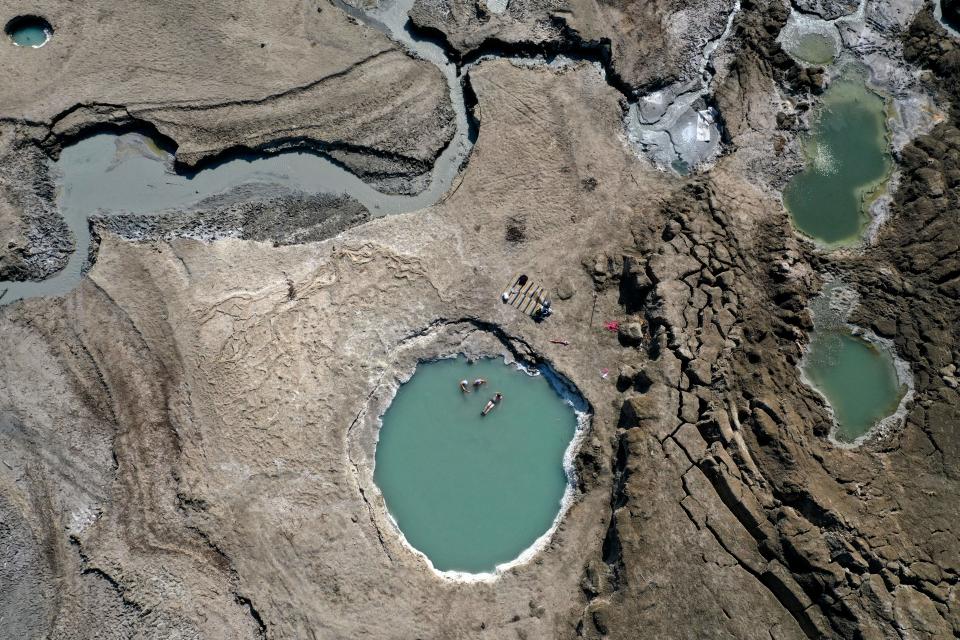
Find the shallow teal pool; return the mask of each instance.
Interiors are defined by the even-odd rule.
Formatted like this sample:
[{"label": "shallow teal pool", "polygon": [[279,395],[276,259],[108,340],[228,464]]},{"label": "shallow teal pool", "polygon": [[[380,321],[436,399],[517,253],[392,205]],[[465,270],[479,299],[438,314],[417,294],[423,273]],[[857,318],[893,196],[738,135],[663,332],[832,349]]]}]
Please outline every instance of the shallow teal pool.
[{"label": "shallow teal pool", "polygon": [[19,46],[37,48],[43,46],[50,38],[52,34],[52,30],[49,24],[41,18],[26,16],[11,20],[7,25],[5,30],[7,34],[14,43]]},{"label": "shallow teal pool", "polygon": [[823,296],[815,300],[812,306],[815,328],[803,366],[803,372],[809,381],[827,400],[833,411],[836,424],[834,436],[838,441],[852,443],[897,410],[899,404],[907,389],[900,381],[891,353],[885,348],[854,334],[845,321],[845,313],[829,306],[836,289],[828,285]]},{"label": "shallow teal pool", "polygon": [[811,134],[804,141],[804,151],[808,161],[805,170],[793,178],[784,192],[784,202],[797,228],[804,233],[829,245],[850,243],[858,240],[868,220],[866,208],[869,201],[889,175],[891,166],[887,135],[884,99],[869,89],[861,71],[848,71],[825,91]]},{"label": "shallow teal pool", "polygon": [[[402,385],[384,417],[377,448],[374,478],[397,525],[411,546],[426,555],[437,570],[476,573],[492,572],[496,566],[515,559],[550,529],[560,510],[568,482],[562,461],[576,431],[577,417],[572,407],[559,396],[544,376],[531,376],[499,360],[487,359],[470,364],[463,358],[421,363],[410,381]],[[472,381],[480,376],[489,382],[465,395],[457,386],[461,379]],[[497,390],[503,394],[503,401],[484,418],[480,414],[487,401]]]}]

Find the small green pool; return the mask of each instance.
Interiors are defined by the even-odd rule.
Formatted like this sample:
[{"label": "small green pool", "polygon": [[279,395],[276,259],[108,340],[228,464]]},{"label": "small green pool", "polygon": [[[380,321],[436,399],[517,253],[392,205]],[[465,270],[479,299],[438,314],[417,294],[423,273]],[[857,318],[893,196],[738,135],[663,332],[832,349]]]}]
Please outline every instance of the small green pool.
[{"label": "small green pool", "polygon": [[35,16],[20,16],[8,22],[4,31],[16,46],[38,48],[46,44],[52,36],[52,29],[49,23],[42,18]]},{"label": "small green pool", "polygon": [[860,70],[848,70],[832,84],[824,94],[811,134],[804,141],[804,151],[808,161],[805,170],[793,178],[784,192],[784,202],[797,228],[807,235],[828,245],[850,244],[858,240],[869,218],[866,210],[871,198],[888,177],[892,166],[887,139],[885,100],[869,89]]},{"label": "small green pool", "polygon": [[826,398],[832,408],[836,425],[834,436],[839,442],[851,443],[896,411],[907,387],[901,384],[892,356],[887,349],[854,334],[845,321],[845,313],[830,307],[830,301],[836,289],[829,285],[822,296],[816,299],[812,305],[815,329],[812,335],[808,353],[803,363],[803,371],[810,384]]},{"label": "small green pool", "polygon": [[[568,484],[563,459],[577,429],[577,416],[572,407],[562,399],[543,375],[532,376],[499,360],[485,359],[472,364],[461,358],[421,363],[410,381],[402,385],[384,417],[377,446],[374,479],[383,494],[388,510],[410,545],[428,557],[436,570],[475,573],[493,572],[496,566],[514,560],[550,529],[560,510]],[[489,382],[466,395],[457,386],[463,378],[472,383],[478,377]],[[497,390],[504,395],[499,405],[483,418],[480,413],[489,399]]]},{"label": "small green pool", "polygon": [[790,48],[790,52],[798,58],[810,64],[823,65],[831,63],[834,59],[836,55],[836,46],[834,40],[830,37],[821,33],[811,32],[800,35],[797,39],[795,44]]}]

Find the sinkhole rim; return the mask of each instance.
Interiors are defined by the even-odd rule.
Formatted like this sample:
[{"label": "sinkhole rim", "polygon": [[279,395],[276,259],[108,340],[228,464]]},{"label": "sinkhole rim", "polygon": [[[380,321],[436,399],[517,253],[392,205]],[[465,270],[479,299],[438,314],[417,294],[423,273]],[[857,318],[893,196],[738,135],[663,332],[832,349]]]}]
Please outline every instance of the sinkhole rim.
[{"label": "sinkhole rim", "polygon": [[[523,361],[506,351],[497,352],[493,350],[478,352],[459,350],[438,354],[422,355],[406,362],[395,373],[391,382],[378,392],[371,395],[367,408],[374,410],[368,415],[373,431],[373,438],[368,460],[368,485],[375,493],[379,516],[387,521],[393,534],[402,547],[428,568],[430,573],[444,581],[454,583],[493,583],[513,569],[529,563],[548,547],[562,522],[581,493],[576,463],[586,437],[591,432],[594,408],[572,380],[555,369],[550,362],[537,358],[532,361]],[[549,527],[527,547],[512,559],[496,564],[491,570],[478,572],[438,569],[426,553],[411,544],[387,506],[382,490],[375,480],[376,454],[385,415],[393,403],[401,387],[412,379],[421,365],[450,360],[464,358],[468,361],[497,360],[503,366],[514,368],[527,375],[542,376],[561,402],[569,406],[576,420],[573,434],[564,451],[562,462],[566,483],[559,507]]]},{"label": "sinkhole rim", "polygon": [[960,21],[956,24],[952,24],[953,20],[944,16],[943,11],[943,0],[935,0],[933,7],[933,14],[938,23],[946,30],[949,35],[956,39],[960,38]]},{"label": "sinkhole rim", "polygon": [[[37,49],[42,47],[49,43],[53,36],[54,30],[52,26],[48,20],[42,16],[34,14],[22,14],[14,17],[7,21],[4,28],[4,32],[12,44],[16,47]],[[39,44],[28,45],[17,42],[16,37],[16,32],[22,29],[32,27],[40,28],[45,34],[45,40]]]}]

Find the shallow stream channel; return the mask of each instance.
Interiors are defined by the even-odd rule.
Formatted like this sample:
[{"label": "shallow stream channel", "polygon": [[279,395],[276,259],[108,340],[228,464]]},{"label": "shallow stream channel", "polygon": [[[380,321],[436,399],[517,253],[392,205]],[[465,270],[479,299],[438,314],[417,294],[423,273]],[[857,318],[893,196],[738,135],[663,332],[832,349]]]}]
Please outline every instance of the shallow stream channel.
[{"label": "shallow stream channel", "polygon": [[[556,525],[572,495],[572,455],[579,419],[586,415],[547,372],[526,371],[492,357],[470,362],[460,357],[420,363],[411,379],[402,385],[383,416],[375,456],[374,481],[382,493],[389,513],[408,545],[425,557],[436,571],[461,577],[465,574],[488,574],[522,560],[537,550]],[[503,397],[484,417],[483,410],[496,392]],[[460,380],[466,381],[467,393],[458,388]],[[478,378],[487,382],[473,385]]]}]

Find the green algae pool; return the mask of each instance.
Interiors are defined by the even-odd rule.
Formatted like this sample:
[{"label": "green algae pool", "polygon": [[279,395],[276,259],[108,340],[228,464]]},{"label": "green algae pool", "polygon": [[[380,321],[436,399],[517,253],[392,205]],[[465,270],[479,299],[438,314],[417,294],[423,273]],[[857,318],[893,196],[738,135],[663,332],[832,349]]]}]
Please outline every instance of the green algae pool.
[{"label": "green algae pool", "polygon": [[869,219],[866,207],[888,176],[892,167],[888,147],[884,99],[869,89],[861,71],[847,71],[825,91],[811,134],[804,141],[804,151],[808,161],[805,170],[793,178],[784,192],[784,203],[798,229],[807,235],[828,245],[850,244],[858,240]]},{"label": "green algae pool", "polygon": [[810,384],[825,397],[833,411],[835,423],[834,438],[842,443],[854,443],[883,420],[895,413],[907,389],[901,382],[891,353],[883,346],[855,334],[846,322],[846,311],[831,307],[831,301],[839,288],[828,284],[823,295],[812,302],[815,329],[812,335],[808,353],[802,365],[803,372]]},{"label": "green algae pool", "polygon": [[836,56],[836,47],[833,39],[828,36],[821,33],[812,32],[801,35],[797,39],[796,44],[792,47],[790,52],[802,60],[810,64],[823,65],[831,63]]},{"label": "green algae pool", "polygon": [[[577,416],[571,405],[564,401],[543,375],[532,376],[497,359],[484,359],[469,365],[463,357],[420,363],[413,378],[401,386],[384,416],[376,450],[374,480],[384,497],[388,511],[411,546],[425,555],[436,570],[475,573],[492,573],[497,566],[516,559],[550,529],[560,510],[568,485],[563,459],[577,429]],[[488,383],[466,395],[459,390],[458,381],[485,378]],[[486,417],[479,415],[487,401],[497,390],[503,394],[503,401]]]}]

